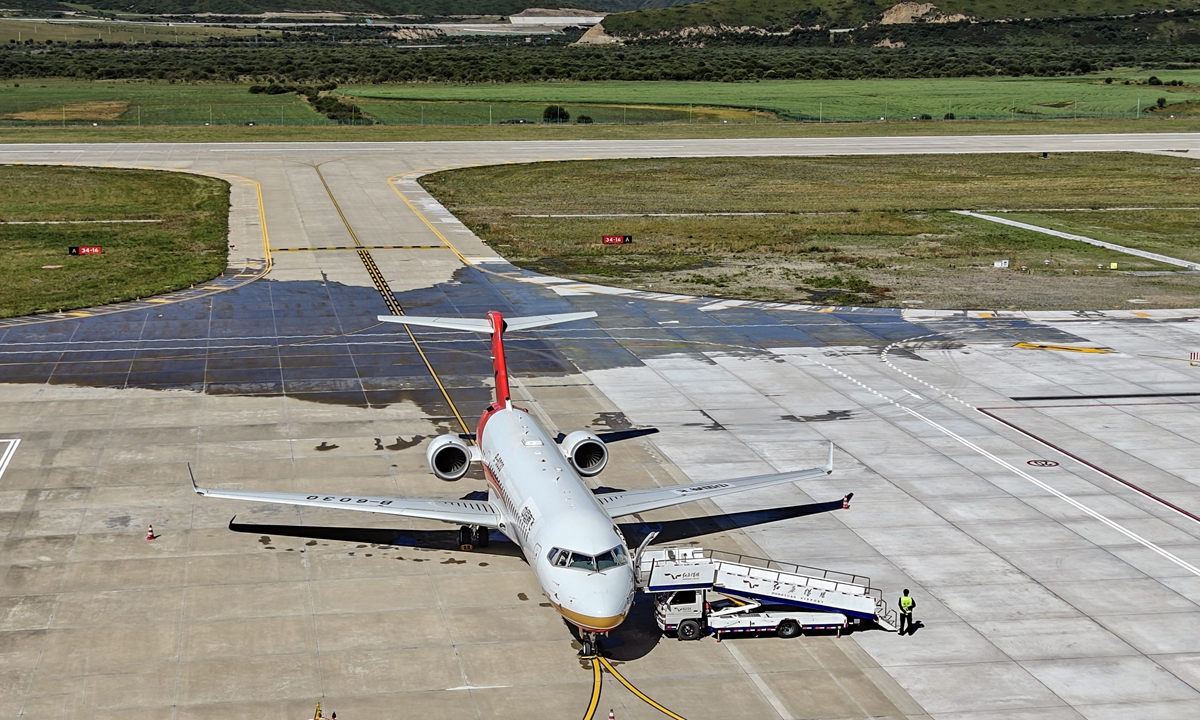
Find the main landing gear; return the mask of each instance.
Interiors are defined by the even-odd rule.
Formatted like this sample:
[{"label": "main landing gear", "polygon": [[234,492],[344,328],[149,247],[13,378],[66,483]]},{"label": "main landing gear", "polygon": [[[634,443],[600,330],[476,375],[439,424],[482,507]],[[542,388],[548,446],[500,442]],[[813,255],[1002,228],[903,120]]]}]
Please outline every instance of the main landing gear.
[{"label": "main landing gear", "polygon": [[489,529],[482,527],[462,526],[460,529],[460,549],[464,551],[471,551],[477,548],[487,548],[489,545]]}]

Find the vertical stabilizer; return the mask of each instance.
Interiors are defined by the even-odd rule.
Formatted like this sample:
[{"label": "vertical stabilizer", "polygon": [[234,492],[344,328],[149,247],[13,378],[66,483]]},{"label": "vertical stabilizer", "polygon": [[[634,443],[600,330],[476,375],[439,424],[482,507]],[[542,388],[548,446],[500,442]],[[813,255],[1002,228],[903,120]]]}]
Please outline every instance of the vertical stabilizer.
[{"label": "vertical stabilizer", "polygon": [[495,386],[495,406],[506,406],[511,398],[503,339],[503,335],[507,327],[501,313],[497,311],[488,311],[488,318],[492,328],[491,349]]}]

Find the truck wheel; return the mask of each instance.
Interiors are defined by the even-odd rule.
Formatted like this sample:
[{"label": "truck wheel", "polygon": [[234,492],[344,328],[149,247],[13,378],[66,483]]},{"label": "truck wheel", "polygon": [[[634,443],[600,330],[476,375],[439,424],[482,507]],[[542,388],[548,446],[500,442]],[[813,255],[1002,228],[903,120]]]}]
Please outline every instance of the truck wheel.
[{"label": "truck wheel", "polygon": [[789,620],[785,620],[777,627],[777,633],[780,638],[793,638],[799,636],[801,633],[801,628],[795,621]]},{"label": "truck wheel", "polygon": [[690,641],[699,639],[702,633],[702,629],[700,623],[695,620],[689,619],[681,622],[678,626],[677,631],[677,635],[680,640],[686,641]]}]

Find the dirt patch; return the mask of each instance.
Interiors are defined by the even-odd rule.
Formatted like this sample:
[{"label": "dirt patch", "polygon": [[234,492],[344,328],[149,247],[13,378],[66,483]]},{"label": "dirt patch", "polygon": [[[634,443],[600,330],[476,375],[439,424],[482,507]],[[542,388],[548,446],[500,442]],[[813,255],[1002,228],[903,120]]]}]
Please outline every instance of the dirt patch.
[{"label": "dirt patch", "polygon": [[1181,116],[1185,115],[1189,116],[1200,115],[1200,102],[1184,102],[1182,103],[1174,103],[1161,107],[1154,106],[1146,110],[1147,113]]},{"label": "dirt patch", "polygon": [[418,41],[439,39],[445,34],[438,30],[430,28],[402,27],[385,34],[403,41]]},{"label": "dirt patch", "polygon": [[602,24],[597,24],[585,32],[575,44],[580,45],[604,45],[621,44],[621,40],[607,34]]},{"label": "dirt patch", "polygon": [[957,22],[968,19],[966,15],[960,14],[946,15],[941,13],[933,3],[900,2],[884,12],[880,21],[880,25],[901,24],[910,24],[918,22],[935,23],[946,23]]},{"label": "dirt patch", "polygon": [[129,109],[129,101],[95,101],[42,108],[35,110],[17,112],[4,115],[3,119],[29,121],[109,121],[118,119]]}]

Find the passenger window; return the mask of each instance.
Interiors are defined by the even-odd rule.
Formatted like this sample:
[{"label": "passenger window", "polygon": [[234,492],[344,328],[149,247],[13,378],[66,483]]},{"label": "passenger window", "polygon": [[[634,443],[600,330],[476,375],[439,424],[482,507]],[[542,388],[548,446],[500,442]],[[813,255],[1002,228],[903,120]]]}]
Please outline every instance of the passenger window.
[{"label": "passenger window", "polygon": [[676,592],[672,600],[672,604],[691,604],[696,602],[696,593],[693,589],[692,590]]}]

